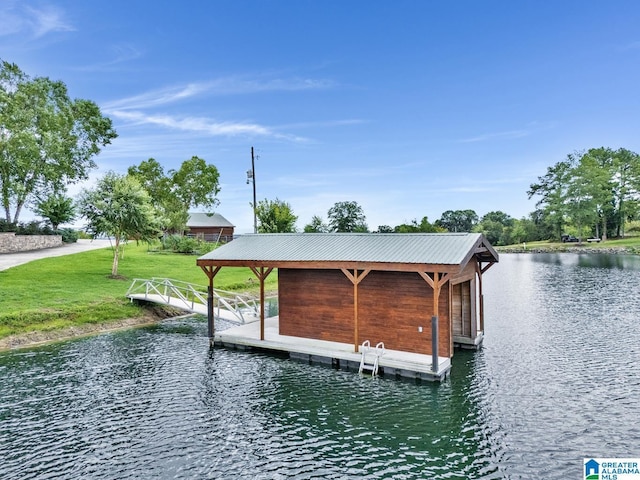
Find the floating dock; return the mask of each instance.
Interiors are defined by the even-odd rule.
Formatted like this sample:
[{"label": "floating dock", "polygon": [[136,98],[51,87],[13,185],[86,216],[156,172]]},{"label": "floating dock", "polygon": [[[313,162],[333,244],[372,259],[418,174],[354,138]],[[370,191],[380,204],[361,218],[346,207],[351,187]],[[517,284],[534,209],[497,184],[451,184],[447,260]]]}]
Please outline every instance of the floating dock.
[{"label": "floating dock", "polygon": [[[286,353],[292,359],[312,364],[325,364],[336,368],[358,372],[363,354],[354,352],[353,344],[335,342],[283,335],[279,334],[279,317],[265,318],[264,333],[264,340],[260,340],[260,328],[259,321],[236,326],[215,333],[214,338],[215,346],[238,350],[249,351],[253,350]],[[451,366],[450,358],[444,357],[438,357],[437,371],[433,372],[431,355],[421,354],[386,349],[383,355],[379,357],[378,372],[381,376],[436,381],[443,381],[450,372]]]}]

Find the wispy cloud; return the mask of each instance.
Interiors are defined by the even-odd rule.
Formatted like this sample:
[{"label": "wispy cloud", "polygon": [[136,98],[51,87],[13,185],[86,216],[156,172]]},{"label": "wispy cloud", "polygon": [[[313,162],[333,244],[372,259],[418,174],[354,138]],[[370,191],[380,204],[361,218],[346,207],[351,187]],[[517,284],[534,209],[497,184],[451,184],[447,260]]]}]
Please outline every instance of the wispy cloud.
[{"label": "wispy cloud", "polygon": [[306,141],[303,137],[300,137],[279,133],[267,127],[255,123],[243,122],[217,122],[207,118],[186,116],[182,118],[164,114],[148,114],[138,111],[104,109],[107,113],[112,116],[133,124],[141,125],[146,124],[161,126],[170,129],[203,134],[213,136],[236,136],[240,135],[261,136],[300,142]]},{"label": "wispy cloud", "polygon": [[334,127],[356,125],[367,123],[367,121],[362,119],[343,119],[341,120],[333,120],[310,122],[302,122],[280,125],[279,124],[279,128],[284,128],[288,129],[295,128],[307,128],[330,127]]},{"label": "wispy cloud", "polygon": [[[293,91],[328,88],[334,83],[325,80],[298,78],[272,78],[260,77],[253,79],[235,76],[233,77],[223,77],[203,82],[193,82],[149,91],[136,95],[108,102],[102,105],[104,112],[113,117],[137,125],[149,124],[176,130],[214,136],[234,136],[243,135],[258,136],[297,142],[308,142],[307,138],[282,132],[286,127],[271,127],[248,121],[221,121],[208,118],[157,112],[161,107],[208,96],[250,94],[272,91]],[[360,123],[359,120],[348,119],[328,122],[332,125]]]},{"label": "wispy cloud", "polygon": [[551,129],[557,126],[557,122],[553,121],[543,122],[533,121],[524,126],[525,128],[513,130],[487,133],[458,140],[458,143],[468,143],[481,142],[493,140],[507,139],[520,138],[529,136],[540,131]]},{"label": "wispy cloud", "polygon": [[524,137],[530,135],[531,131],[522,129],[524,130],[515,130],[500,132],[488,133],[462,139],[457,142],[462,143],[467,143],[480,142],[497,139],[515,138],[519,138]]},{"label": "wispy cloud", "polygon": [[134,46],[129,44],[118,44],[111,47],[111,59],[109,60],[75,68],[76,71],[90,72],[111,71],[123,64],[139,58],[142,56],[143,52]]},{"label": "wispy cloud", "polygon": [[244,77],[232,76],[230,77],[223,77],[202,82],[195,82],[154,90],[111,102],[104,107],[108,108],[129,109],[141,109],[168,104],[197,96],[212,95],[231,95],[259,93],[273,91],[295,91],[330,88],[335,85],[331,80],[300,78],[263,78],[251,79]]},{"label": "wispy cloud", "polygon": [[0,6],[0,36],[20,34],[29,34],[36,38],[42,37],[53,32],[75,31],[75,27],[66,19],[63,11],[58,7],[51,5],[44,5],[39,8],[25,5],[21,2],[10,2]]}]

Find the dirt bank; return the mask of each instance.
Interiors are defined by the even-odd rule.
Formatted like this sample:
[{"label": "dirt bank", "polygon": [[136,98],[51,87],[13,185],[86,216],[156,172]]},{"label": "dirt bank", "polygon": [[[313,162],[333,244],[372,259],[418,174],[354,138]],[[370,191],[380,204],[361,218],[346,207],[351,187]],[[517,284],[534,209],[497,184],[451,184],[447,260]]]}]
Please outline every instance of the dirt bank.
[{"label": "dirt bank", "polygon": [[144,315],[140,317],[107,321],[93,324],[86,324],[48,331],[34,331],[16,335],[11,335],[0,339],[0,351],[13,349],[24,348],[81,337],[89,336],[114,331],[153,324],[161,320],[183,314],[184,312],[155,307],[151,307],[146,310]]}]

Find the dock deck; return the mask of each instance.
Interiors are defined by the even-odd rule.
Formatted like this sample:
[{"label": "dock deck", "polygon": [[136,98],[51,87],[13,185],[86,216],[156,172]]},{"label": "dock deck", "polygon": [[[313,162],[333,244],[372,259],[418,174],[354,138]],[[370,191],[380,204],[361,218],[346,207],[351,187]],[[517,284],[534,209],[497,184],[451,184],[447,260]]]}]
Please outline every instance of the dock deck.
[{"label": "dock deck", "polygon": [[[264,333],[265,340],[260,340],[260,322],[254,322],[229,328],[215,333],[214,339],[215,345],[231,349],[246,350],[256,349],[289,353],[290,358],[300,361],[330,365],[337,368],[358,371],[362,354],[355,352],[352,344],[281,335],[279,333],[279,317],[265,318]],[[413,353],[387,349],[379,359],[379,375],[438,381],[444,380],[451,369],[450,359],[446,357],[439,357],[437,373],[432,370],[432,360],[431,355]]]}]

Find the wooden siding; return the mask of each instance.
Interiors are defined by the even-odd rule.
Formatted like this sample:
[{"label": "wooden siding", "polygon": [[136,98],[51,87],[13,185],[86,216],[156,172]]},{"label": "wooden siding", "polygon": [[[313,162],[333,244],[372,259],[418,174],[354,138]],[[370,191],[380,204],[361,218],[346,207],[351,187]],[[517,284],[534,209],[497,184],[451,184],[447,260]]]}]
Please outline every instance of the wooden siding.
[{"label": "wooden siding", "polygon": [[471,281],[466,281],[452,286],[451,305],[451,312],[453,335],[457,336],[472,337],[472,321],[476,319],[472,317],[471,286]]},{"label": "wooden siding", "polygon": [[219,238],[224,241],[229,241],[233,239],[234,231],[234,227],[188,227],[188,235],[203,239],[207,241],[215,241]]},{"label": "wooden siding", "polygon": [[[417,273],[373,271],[358,285],[359,338],[356,343],[369,339],[373,345],[380,341],[384,342],[386,348],[431,355],[431,318],[433,314],[433,290]],[[354,342],[354,330],[353,285],[340,270],[313,270],[279,269],[279,290],[280,334],[350,343]],[[449,288],[448,283],[442,287],[439,305],[439,356],[451,357],[451,331],[449,319]]]},{"label": "wooden siding", "polygon": [[308,270],[278,269],[278,277],[280,334],[294,336],[347,343],[353,343],[354,328],[353,317],[353,285],[340,270]]}]

